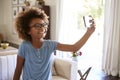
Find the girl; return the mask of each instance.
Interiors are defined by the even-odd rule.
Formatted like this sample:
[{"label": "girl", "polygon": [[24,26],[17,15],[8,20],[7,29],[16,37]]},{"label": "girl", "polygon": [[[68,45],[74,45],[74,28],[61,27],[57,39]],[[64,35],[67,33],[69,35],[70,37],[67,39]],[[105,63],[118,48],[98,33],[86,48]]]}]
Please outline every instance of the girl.
[{"label": "girl", "polygon": [[44,38],[46,34],[48,29],[48,25],[49,23],[47,15],[41,9],[35,8],[30,8],[20,13],[19,14],[16,19],[15,25],[19,36],[23,41],[19,47],[19,49],[17,58],[17,62],[13,80],[19,80],[22,71],[23,69],[23,74],[22,76],[23,80],[52,80],[51,70],[52,56],[51,56],[54,51],[57,50],[73,52],[75,52],[81,48],[85,43],[94,31],[95,29],[95,25],[93,20],[93,24],[92,22],[91,27],[87,28],[87,30],[83,37],[75,43],[72,45],[68,44],[64,44],[51,40],[44,40]]}]

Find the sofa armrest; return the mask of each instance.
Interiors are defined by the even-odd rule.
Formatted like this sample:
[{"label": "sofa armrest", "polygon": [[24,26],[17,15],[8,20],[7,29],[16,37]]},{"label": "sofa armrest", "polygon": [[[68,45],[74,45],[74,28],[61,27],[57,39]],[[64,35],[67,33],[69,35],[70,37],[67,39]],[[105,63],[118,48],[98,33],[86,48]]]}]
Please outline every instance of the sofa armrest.
[{"label": "sofa armrest", "polygon": [[69,80],[77,80],[77,62],[70,60],[58,58],[55,58],[54,63],[55,68],[57,75],[61,76]]}]

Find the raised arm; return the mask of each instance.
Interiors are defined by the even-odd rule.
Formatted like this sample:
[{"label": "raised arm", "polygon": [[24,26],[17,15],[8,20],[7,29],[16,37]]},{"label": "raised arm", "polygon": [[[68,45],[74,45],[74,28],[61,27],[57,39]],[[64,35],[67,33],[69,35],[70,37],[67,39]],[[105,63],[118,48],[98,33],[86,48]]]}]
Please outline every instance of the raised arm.
[{"label": "raised arm", "polygon": [[64,51],[76,52],[77,51],[84,45],[91,35],[95,30],[95,26],[94,21],[92,25],[91,23],[91,27],[88,27],[86,32],[83,36],[82,38],[72,45],[66,44],[64,44],[58,43],[57,50]]}]

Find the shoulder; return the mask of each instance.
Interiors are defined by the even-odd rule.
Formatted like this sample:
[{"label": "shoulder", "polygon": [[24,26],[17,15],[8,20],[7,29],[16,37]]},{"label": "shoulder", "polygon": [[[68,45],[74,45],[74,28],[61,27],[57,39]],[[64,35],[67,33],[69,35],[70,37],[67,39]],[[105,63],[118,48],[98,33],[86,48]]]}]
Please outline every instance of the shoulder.
[{"label": "shoulder", "polygon": [[53,44],[58,44],[58,42],[54,40],[44,40],[44,43],[48,45]]},{"label": "shoulder", "polygon": [[53,40],[44,40],[45,43],[59,43],[57,41]]},{"label": "shoulder", "polygon": [[26,47],[30,47],[30,42],[28,41],[24,41],[20,44],[19,48],[21,48],[25,49]]},{"label": "shoulder", "polygon": [[23,41],[20,46],[30,45],[30,42],[28,41]]},{"label": "shoulder", "polygon": [[18,55],[24,58],[25,58],[27,52],[28,53],[31,49],[32,51],[31,43],[28,41],[23,41],[20,45],[18,51]]},{"label": "shoulder", "polygon": [[56,49],[56,48],[58,44],[58,42],[54,40],[44,40],[44,47],[48,47],[51,48]]}]

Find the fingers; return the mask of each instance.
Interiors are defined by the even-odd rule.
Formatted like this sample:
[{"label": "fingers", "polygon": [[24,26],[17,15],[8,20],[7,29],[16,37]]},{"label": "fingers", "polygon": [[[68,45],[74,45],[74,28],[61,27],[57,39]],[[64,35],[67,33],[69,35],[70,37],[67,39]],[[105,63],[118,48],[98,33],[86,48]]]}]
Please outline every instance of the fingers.
[{"label": "fingers", "polygon": [[93,27],[97,26],[96,25],[94,20],[93,17],[91,23],[93,23],[89,26]]},{"label": "fingers", "polygon": [[89,23],[91,23],[90,27],[94,26],[95,28],[95,24],[94,19],[91,15],[88,16],[92,18],[89,20]]},{"label": "fingers", "polygon": [[88,27],[88,32],[91,33],[93,33],[95,31],[95,27],[96,25],[94,19],[90,14],[89,16],[91,17],[90,24],[91,22],[89,29]]}]

